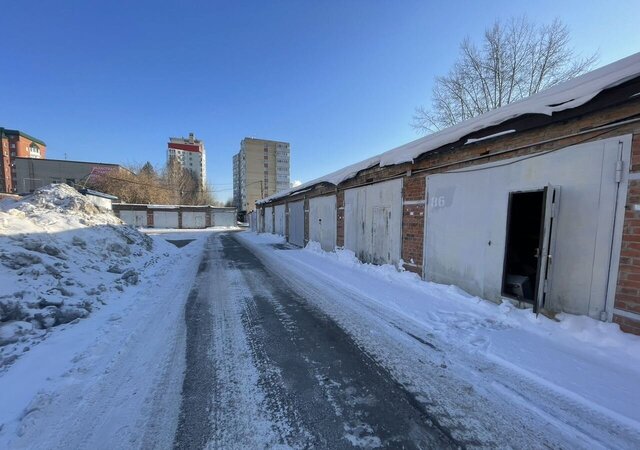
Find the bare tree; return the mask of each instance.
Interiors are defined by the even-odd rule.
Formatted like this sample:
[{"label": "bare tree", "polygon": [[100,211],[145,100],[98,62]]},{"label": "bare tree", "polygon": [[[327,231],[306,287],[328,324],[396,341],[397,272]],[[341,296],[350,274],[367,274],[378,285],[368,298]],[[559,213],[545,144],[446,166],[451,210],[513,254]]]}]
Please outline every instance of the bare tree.
[{"label": "bare tree", "polygon": [[528,96],[588,71],[597,60],[597,54],[585,57],[578,56],[570,46],[570,35],[567,26],[557,19],[547,25],[538,26],[529,21],[525,15],[511,20],[504,24],[498,20],[485,31],[482,42],[477,46],[468,36],[461,44],[459,57],[447,75],[437,77],[432,91],[432,108],[417,107],[411,125],[419,132],[426,133],[445,128]]},{"label": "bare tree", "polygon": [[212,192],[201,185],[195,175],[190,171],[182,167],[178,161],[170,159],[161,171],[157,170],[148,162],[141,167],[120,168],[95,176],[91,176],[87,182],[88,187],[116,196],[122,201],[128,203],[155,204],[213,205],[215,200]]},{"label": "bare tree", "polygon": [[193,205],[209,205],[214,204],[215,199],[210,190],[200,185],[199,181],[195,175],[189,170],[181,166],[177,160],[172,158],[168,161],[162,177],[165,185],[169,188],[173,199],[172,203],[176,204]]}]

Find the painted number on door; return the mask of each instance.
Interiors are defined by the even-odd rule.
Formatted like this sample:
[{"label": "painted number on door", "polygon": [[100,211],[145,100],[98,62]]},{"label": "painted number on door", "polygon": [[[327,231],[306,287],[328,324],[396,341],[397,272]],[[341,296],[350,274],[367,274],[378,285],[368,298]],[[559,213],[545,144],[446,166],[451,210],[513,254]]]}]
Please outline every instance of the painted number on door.
[{"label": "painted number on door", "polygon": [[446,206],[446,199],[444,195],[440,195],[442,196],[433,196],[430,200],[431,208],[441,208],[445,206]]}]

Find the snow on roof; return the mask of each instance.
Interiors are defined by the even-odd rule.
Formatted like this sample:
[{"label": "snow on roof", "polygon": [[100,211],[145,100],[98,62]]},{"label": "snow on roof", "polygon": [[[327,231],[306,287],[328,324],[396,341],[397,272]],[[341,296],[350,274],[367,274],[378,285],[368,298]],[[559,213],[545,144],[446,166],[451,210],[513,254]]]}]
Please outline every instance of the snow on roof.
[{"label": "snow on roof", "polygon": [[411,162],[420,155],[455,142],[472,133],[497,125],[526,114],[541,114],[551,116],[553,113],[578,107],[588,102],[602,91],[619,85],[640,75],[640,52],[582,75],[521,100],[504,106],[440,131],[423,137],[360,162],[258,201],[258,205],[293,194],[321,183],[338,184],[353,177],[360,171],[377,166],[383,167]]}]

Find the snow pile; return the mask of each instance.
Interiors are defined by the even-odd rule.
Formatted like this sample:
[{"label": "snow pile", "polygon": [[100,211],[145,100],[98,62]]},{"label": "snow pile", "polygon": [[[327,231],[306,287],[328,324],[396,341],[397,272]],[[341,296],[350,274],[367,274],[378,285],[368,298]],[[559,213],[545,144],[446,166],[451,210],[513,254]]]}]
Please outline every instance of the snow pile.
[{"label": "snow pile", "polygon": [[[174,251],[169,244],[155,243],[147,236],[124,224],[109,212],[100,209],[71,187],[63,184],[56,184],[39,189],[32,195],[18,201],[6,200],[0,203],[0,369],[14,361],[21,352],[29,350],[30,346],[42,340],[52,327],[78,321],[131,286],[138,284],[142,271],[159,259],[158,250],[168,252]],[[154,245],[164,247],[152,252]]]}]

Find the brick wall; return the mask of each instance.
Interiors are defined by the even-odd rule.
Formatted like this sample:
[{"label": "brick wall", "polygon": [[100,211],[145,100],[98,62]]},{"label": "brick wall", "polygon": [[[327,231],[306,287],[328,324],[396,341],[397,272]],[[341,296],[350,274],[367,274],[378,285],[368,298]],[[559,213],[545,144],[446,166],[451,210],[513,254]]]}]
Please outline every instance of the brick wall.
[{"label": "brick wall", "polygon": [[[465,167],[517,157],[626,134],[633,134],[631,171],[638,174],[638,179],[630,182],[629,187],[615,308],[625,313],[614,314],[613,320],[620,325],[623,330],[640,334],[640,321],[636,321],[632,314],[640,314],[640,211],[634,211],[633,204],[640,204],[640,123],[625,121],[640,112],[640,97],[622,103],[600,108],[591,107],[554,115],[555,121],[538,127],[527,125],[528,118],[483,132],[488,135],[511,128],[519,129],[522,122],[522,131],[466,145],[460,143],[445,146],[420,156],[415,162],[386,167],[375,167],[364,171],[337,186],[320,185],[305,193],[292,196],[291,201],[305,197],[305,244],[308,240],[308,198],[337,191],[337,246],[344,246],[344,190],[351,188],[403,176],[402,258],[406,269],[421,274],[423,267],[423,248],[425,228],[426,176]],[[596,128],[618,122],[619,125],[604,130]]]},{"label": "brick wall", "polygon": [[344,190],[339,190],[336,195],[337,222],[336,247],[344,247],[344,227],[345,223],[344,214]]},{"label": "brick wall", "polygon": [[405,269],[422,275],[425,214],[425,189],[426,177],[422,175],[406,176],[403,181],[403,209],[402,228],[403,232],[402,239],[402,257]]},{"label": "brick wall", "polygon": [[[625,216],[623,228],[622,245],[621,249],[613,320],[625,331],[640,334],[640,211],[636,211],[636,205],[640,206],[640,180],[629,179],[625,210]],[[640,134],[635,134],[632,141],[631,172],[640,175]],[[637,314],[637,318],[629,317]]]}]

